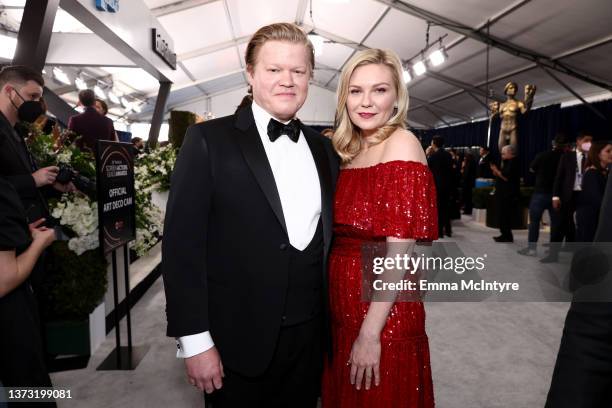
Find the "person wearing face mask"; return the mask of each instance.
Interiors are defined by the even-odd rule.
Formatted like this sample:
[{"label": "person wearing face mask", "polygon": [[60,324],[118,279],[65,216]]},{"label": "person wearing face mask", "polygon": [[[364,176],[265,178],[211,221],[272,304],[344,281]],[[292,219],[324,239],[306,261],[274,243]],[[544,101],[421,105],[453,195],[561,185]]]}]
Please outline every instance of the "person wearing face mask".
[{"label": "person wearing face mask", "polygon": [[576,237],[578,242],[592,242],[597,228],[597,224],[604,193],[610,165],[612,162],[612,144],[606,141],[594,142],[589,151],[587,161],[587,168],[582,179],[581,193],[576,205]]},{"label": "person wearing face mask", "polygon": [[553,186],[553,194],[552,203],[554,210],[558,211],[559,216],[558,221],[551,224],[551,246],[548,255],[540,261],[545,263],[556,262],[558,258],[558,252],[562,241],[571,242],[575,242],[575,230],[574,215],[576,207],[576,203],[581,191],[582,181],[583,175],[586,169],[587,155],[592,143],[592,134],[583,131],[578,134],[576,141],[576,147],[575,151],[565,153],[561,158],[559,162]]},{"label": "person wearing face mask", "polygon": [[[55,180],[59,170],[55,165],[39,169],[24,140],[17,130],[17,125],[32,123],[44,113],[42,105],[39,101],[43,92],[44,81],[40,73],[24,66],[6,66],[0,72],[0,175],[13,185],[25,209],[29,222],[43,218],[47,219],[46,226],[52,226],[51,218],[49,214],[47,201],[45,196],[51,194],[50,188],[61,192],[73,191],[75,186],[70,183],[65,185],[59,184]],[[39,284],[43,274],[42,261],[35,267],[32,280],[35,287]]]},{"label": "person wearing face mask", "polygon": [[[54,230],[42,226],[42,219],[28,225],[24,209],[13,186],[0,177],[0,383],[6,387],[52,387],[51,381],[45,366],[43,348],[39,327],[39,312],[31,289],[30,275],[43,251],[55,240]],[[55,406],[54,402],[36,403],[35,406]],[[15,406],[33,406],[28,404],[15,403]]]}]

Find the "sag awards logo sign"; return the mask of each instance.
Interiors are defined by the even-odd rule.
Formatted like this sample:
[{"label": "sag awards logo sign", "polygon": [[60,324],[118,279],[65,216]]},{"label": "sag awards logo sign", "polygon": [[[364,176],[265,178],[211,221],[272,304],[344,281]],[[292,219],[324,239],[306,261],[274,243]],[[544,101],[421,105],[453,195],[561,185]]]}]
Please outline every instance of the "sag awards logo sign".
[{"label": "sag awards logo sign", "polygon": [[119,11],[119,0],[97,0],[95,1],[96,5],[96,8],[101,11],[105,11],[114,13]]}]

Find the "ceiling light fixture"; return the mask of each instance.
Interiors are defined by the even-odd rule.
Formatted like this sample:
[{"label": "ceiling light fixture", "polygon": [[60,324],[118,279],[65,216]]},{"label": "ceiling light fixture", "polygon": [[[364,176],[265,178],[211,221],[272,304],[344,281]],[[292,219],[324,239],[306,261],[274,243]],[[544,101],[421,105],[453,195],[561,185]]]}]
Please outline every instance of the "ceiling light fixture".
[{"label": "ceiling light fixture", "polygon": [[72,85],[72,82],[68,76],[64,71],[57,67],[53,67],[53,77],[58,81],[61,83],[68,85]]},{"label": "ceiling light fixture", "polygon": [[107,99],[107,96],[103,89],[97,84],[94,87],[94,92],[96,96],[100,99],[105,100]]},{"label": "ceiling light fixture", "polygon": [[75,79],[75,86],[76,86],[78,90],[84,90],[88,88],[86,81],[79,76],[78,75]]},{"label": "ceiling light fixture", "polygon": [[405,84],[409,83],[412,79],[412,77],[408,69],[406,68],[404,68],[403,71],[403,79]]},{"label": "ceiling light fixture", "polygon": [[119,96],[112,90],[110,90],[107,95],[111,103],[116,104],[120,104],[121,102]]},{"label": "ceiling light fixture", "polygon": [[3,58],[13,60],[16,49],[17,43],[17,38],[13,37],[10,37],[6,35],[0,34],[0,58]]},{"label": "ceiling light fixture", "polygon": [[445,50],[441,48],[431,53],[428,57],[429,60],[434,67],[441,65],[446,60],[446,56],[444,51]]},{"label": "ceiling light fixture", "polygon": [[425,73],[427,70],[425,63],[422,60],[417,62],[412,66],[414,73],[418,76],[419,76]]}]

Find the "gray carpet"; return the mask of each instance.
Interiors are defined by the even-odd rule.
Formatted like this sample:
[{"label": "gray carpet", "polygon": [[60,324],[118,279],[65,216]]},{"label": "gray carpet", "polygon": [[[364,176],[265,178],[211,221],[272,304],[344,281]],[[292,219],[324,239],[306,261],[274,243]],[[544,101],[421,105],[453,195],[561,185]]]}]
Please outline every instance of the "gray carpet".
[{"label": "gray carpet", "polygon": [[[459,303],[427,302],[426,306],[427,316],[427,329],[430,340],[435,398],[437,408],[543,408],[569,303],[529,303],[507,302]],[[52,374],[55,387],[71,389],[73,400],[58,401],[60,407],[148,407],[202,407],[202,397],[195,389],[186,383],[183,363],[175,358],[175,346],[173,341],[165,337],[165,302],[162,283],[160,278],[133,309],[133,323],[134,345],[149,345],[150,349],[144,359],[135,371],[96,371],[95,369],[114,347],[114,331],[110,334],[92,358],[86,369]],[[470,222],[465,217],[463,222],[456,222],[452,241],[468,243],[489,242],[495,231]],[[529,265],[537,266],[537,259],[521,257],[519,270],[529,271]],[[526,241],[526,231],[515,233],[516,242]],[[521,247],[517,244],[512,244],[512,251]],[[549,238],[545,234],[540,240]]]}]

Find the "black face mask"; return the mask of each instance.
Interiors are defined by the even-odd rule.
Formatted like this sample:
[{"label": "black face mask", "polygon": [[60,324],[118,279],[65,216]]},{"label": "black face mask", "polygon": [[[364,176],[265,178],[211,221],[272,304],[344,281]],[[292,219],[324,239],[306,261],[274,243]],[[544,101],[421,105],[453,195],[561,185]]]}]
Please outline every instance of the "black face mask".
[{"label": "black face mask", "polygon": [[32,123],[40,116],[45,113],[41,103],[38,101],[27,101],[15,90],[17,94],[24,102],[17,108],[13,102],[13,104],[17,109],[18,116],[19,120],[23,122]]}]

